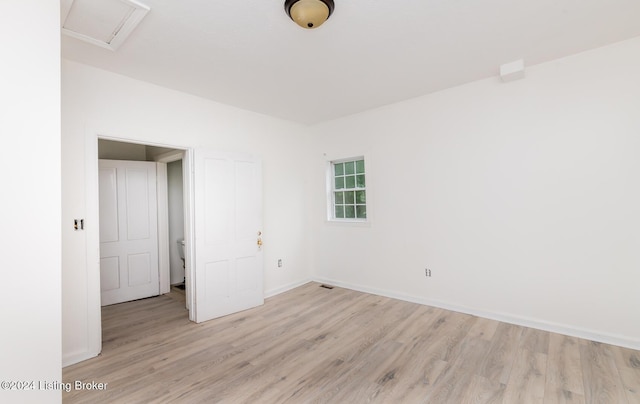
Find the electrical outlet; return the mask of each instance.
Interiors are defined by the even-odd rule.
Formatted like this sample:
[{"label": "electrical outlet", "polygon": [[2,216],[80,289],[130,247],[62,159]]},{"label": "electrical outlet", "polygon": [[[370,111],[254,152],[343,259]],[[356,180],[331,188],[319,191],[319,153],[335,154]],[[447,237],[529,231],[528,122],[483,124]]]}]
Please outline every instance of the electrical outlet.
[{"label": "electrical outlet", "polygon": [[427,268],[425,270],[425,276],[427,277],[431,277],[432,275],[431,269]]},{"label": "electrical outlet", "polygon": [[282,259],[278,259],[277,264],[278,268],[281,268],[283,265]]}]

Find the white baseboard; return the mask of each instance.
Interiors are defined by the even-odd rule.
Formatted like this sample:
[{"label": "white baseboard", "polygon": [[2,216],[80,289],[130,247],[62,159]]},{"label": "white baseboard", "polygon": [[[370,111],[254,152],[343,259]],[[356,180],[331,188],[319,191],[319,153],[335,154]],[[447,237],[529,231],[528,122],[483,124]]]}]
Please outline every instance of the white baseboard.
[{"label": "white baseboard", "polygon": [[479,310],[472,308],[424,298],[391,291],[378,289],[319,277],[315,277],[313,281],[332,285],[361,292],[387,297],[419,304],[436,307],[466,314],[526,327],[533,328],[556,333],[603,343],[624,347],[636,350],[640,350],[640,340],[630,338],[623,336],[615,335],[554,323],[502,313]]},{"label": "white baseboard", "polygon": [[306,279],[295,282],[267,291],[264,292],[264,297],[267,298],[272,297],[285,292],[296,288],[312,281],[311,277]]},{"label": "white baseboard", "polygon": [[63,368],[98,356],[100,352],[91,352],[88,351],[66,355],[63,355],[62,360],[62,366]]}]

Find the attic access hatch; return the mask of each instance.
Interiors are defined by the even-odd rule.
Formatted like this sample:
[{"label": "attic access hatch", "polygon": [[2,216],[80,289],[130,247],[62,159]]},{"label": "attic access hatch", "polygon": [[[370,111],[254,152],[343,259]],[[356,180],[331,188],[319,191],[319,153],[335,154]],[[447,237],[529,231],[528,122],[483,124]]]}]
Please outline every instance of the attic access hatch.
[{"label": "attic access hatch", "polygon": [[104,48],[114,51],[122,44],[149,11],[149,7],[133,0],[62,0],[62,32],[67,35]]}]

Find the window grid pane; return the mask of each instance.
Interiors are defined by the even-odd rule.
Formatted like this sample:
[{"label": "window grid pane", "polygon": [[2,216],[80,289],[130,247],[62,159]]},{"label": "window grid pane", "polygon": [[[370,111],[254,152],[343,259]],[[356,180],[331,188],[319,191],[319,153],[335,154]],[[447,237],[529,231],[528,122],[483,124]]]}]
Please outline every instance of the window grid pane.
[{"label": "window grid pane", "polygon": [[345,188],[350,189],[352,189],[356,187],[355,176],[351,175],[345,177]]},{"label": "window grid pane", "polygon": [[345,218],[355,218],[355,207],[351,205],[347,205],[346,207],[345,205]]},{"label": "window grid pane", "polygon": [[349,192],[345,192],[345,196],[344,203],[347,204],[354,204],[355,202],[355,192],[351,191]]},{"label": "window grid pane", "polygon": [[345,170],[345,174],[349,175],[351,174],[355,174],[355,162],[351,161],[353,162],[345,162],[344,165]]}]

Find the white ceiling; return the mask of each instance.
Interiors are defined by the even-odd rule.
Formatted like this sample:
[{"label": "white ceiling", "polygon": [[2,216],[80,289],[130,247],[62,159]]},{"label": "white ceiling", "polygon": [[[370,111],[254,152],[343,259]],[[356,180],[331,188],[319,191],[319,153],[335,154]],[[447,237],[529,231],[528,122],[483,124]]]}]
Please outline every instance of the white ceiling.
[{"label": "white ceiling", "polygon": [[[62,38],[63,57],[110,71],[264,114],[308,124],[329,120],[480,79],[498,75],[500,65],[522,58],[529,66],[640,35],[640,0],[335,0],[335,12],[324,25],[314,30],[304,30],[291,21],[285,13],[282,0],[138,0],[152,8],[125,43],[114,52],[66,36]],[[63,13],[72,0],[61,0]]]}]

